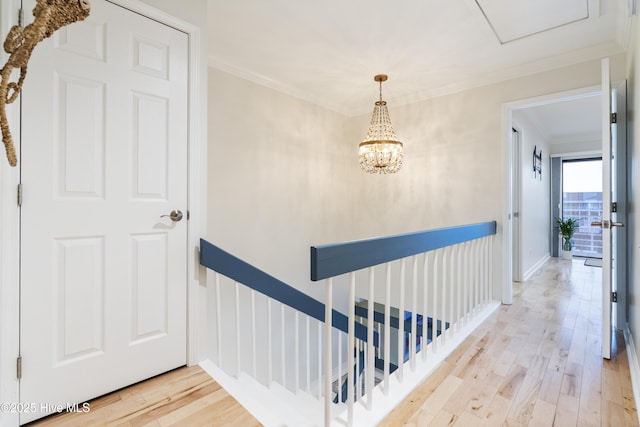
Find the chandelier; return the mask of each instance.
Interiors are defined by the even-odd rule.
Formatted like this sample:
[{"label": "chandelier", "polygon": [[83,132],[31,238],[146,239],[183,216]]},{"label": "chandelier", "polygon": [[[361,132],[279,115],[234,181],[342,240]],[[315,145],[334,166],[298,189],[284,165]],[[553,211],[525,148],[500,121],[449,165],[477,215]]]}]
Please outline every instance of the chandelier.
[{"label": "chandelier", "polygon": [[377,173],[384,174],[395,173],[399,171],[403,162],[403,144],[397,138],[391,124],[386,102],[382,100],[382,83],[388,79],[387,75],[382,74],[374,76],[374,80],[379,83],[380,87],[379,92],[379,100],[375,104],[371,121],[365,140],[359,144],[359,161],[362,170],[368,173]]}]

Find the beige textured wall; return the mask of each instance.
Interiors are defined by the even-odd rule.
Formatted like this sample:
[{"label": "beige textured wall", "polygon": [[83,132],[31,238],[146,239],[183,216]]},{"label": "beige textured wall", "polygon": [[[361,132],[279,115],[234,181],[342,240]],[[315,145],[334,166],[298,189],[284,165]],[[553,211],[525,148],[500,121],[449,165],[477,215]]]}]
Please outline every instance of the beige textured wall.
[{"label": "beige textured wall", "polygon": [[[588,87],[600,84],[600,60],[589,62],[486,86],[401,107],[389,106],[395,130],[406,146],[406,167],[395,177],[371,177],[357,175],[353,187],[365,189],[372,182],[376,192],[360,190],[354,196],[354,203],[362,211],[367,213],[366,217],[354,222],[357,236],[390,234],[492,220],[499,221],[494,257],[494,297],[500,299],[500,273],[502,269],[502,217],[504,212],[503,197],[507,184],[503,175],[505,163],[503,133],[507,125],[504,120],[503,107],[506,103]],[[611,57],[612,81],[625,79],[625,55]],[[366,129],[368,116],[356,118],[356,129]],[[391,199],[393,208],[379,202]]]},{"label": "beige textured wall", "polygon": [[323,242],[341,241],[351,235],[353,212],[353,182],[358,166],[354,159],[354,150],[348,118],[308,103],[214,69],[209,69],[209,149],[208,238],[215,244],[274,276],[313,295],[323,296],[323,286],[309,281],[309,246]]},{"label": "beige textured wall", "polygon": [[[520,166],[521,172],[521,207],[519,212],[521,225],[521,237],[520,244],[522,268],[522,276],[525,277],[535,265],[548,256],[550,252],[550,241],[549,231],[551,226],[550,217],[551,201],[550,186],[551,167],[549,156],[549,145],[547,140],[540,134],[535,125],[531,124],[525,117],[522,110],[515,110],[513,116],[514,124],[519,131],[521,136]],[[542,151],[542,176],[534,175],[532,168],[532,155],[535,146],[537,152]]]},{"label": "beige textured wall", "polygon": [[637,16],[633,21],[633,30],[630,37],[628,78],[627,117],[628,155],[628,197],[627,225],[628,239],[628,280],[627,297],[628,323],[637,352],[640,341],[640,307],[639,303],[640,285],[640,226],[640,212],[637,207],[640,200],[640,170],[637,165],[640,154],[640,128],[635,117],[639,107],[640,95],[640,67],[638,67],[638,58],[640,58],[640,34],[637,28]]},{"label": "beige textured wall", "polygon": [[[211,240],[284,281],[320,296],[322,285],[309,282],[309,245],[321,244],[493,220],[497,220],[499,233],[496,240],[494,261],[495,297],[500,298],[502,200],[506,184],[503,179],[503,105],[509,102],[596,85],[600,83],[600,60],[554,70],[400,107],[390,105],[391,119],[398,136],[405,144],[405,164],[400,174],[388,176],[367,175],[360,172],[354,157],[357,144],[365,135],[371,115],[348,118],[214,69],[209,71],[209,236]],[[620,80],[625,76],[625,56],[612,57],[612,80]]]}]

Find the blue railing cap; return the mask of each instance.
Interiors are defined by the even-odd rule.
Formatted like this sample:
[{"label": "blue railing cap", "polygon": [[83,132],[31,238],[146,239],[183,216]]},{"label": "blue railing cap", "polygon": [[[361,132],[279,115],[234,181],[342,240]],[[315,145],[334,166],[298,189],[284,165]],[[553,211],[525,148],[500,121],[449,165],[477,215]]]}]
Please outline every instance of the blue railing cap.
[{"label": "blue railing cap", "polygon": [[316,281],[332,277],[395,260],[464,242],[495,234],[497,226],[496,221],[487,222],[404,234],[335,244],[320,245],[311,247],[311,280]]}]

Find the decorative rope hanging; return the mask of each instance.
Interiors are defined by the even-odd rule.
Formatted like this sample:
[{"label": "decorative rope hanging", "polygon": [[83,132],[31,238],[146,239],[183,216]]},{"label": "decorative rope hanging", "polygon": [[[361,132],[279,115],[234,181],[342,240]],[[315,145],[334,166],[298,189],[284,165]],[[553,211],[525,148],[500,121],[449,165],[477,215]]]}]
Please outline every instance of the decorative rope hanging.
[{"label": "decorative rope hanging", "polygon": [[[11,166],[17,166],[17,161],[15,148],[9,128],[6,112],[6,105],[15,102],[21,90],[26,75],[28,61],[37,43],[50,36],[58,29],[74,22],[83,20],[90,14],[90,5],[89,0],[38,0],[33,11],[34,21],[25,27],[13,26],[10,30],[4,42],[4,51],[11,55],[1,70],[0,93],[0,127],[8,161]],[[11,74],[14,69],[20,69],[20,75],[17,82],[10,82]]]}]

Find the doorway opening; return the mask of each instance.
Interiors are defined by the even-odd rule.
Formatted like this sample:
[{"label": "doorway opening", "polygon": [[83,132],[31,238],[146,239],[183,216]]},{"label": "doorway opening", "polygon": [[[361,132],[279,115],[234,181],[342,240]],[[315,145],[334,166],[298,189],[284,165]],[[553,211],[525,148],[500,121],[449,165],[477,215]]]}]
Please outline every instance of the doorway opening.
[{"label": "doorway opening", "polygon": [[[532,276],[550,257],[558,256],[558,238],[553,226],[556,218],[561,216],[562,197],[560,184],[563,159],[601,156],[601,102],[599,85],[580,89],[512,102],[505,106],[504,151],[507,163],[505,170],[505,189],[504,202],[508,209],[503,219],[507,227],[503,237],[504,241],[503,292],[503,304],[511,301],[514,265],[519,266],[523,281]],[[516,140],[519,140],[520,154],[515,156]],[[514,179],[514,168],[520,166],[520,171],[517,175],[518,180]],[[520,231],[519,241],[514,242],[514,234]],[[517,136],[513,133],[514,128],[518,131]],[[535,149],[535,160],[531,160]],[[518,204],[518,192],[521,198]],[[557,192],[551,190],[557,188]]]},{"label": "doorway opening", "polygon": [[579,222],[579,226],[572,240],[573,252],[574,256],[589,258],[602,258],[602,228],[598,226],[591,226],[593,222],[602,221],[602,157],[590,158],[563,160],[562,165],[562,218],[576,218]]}]

